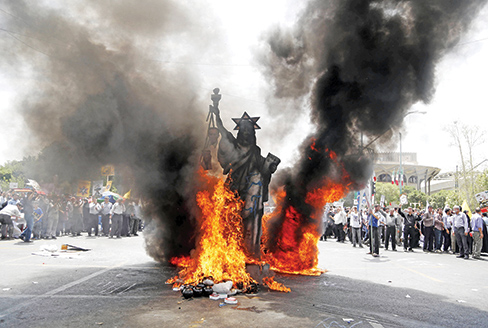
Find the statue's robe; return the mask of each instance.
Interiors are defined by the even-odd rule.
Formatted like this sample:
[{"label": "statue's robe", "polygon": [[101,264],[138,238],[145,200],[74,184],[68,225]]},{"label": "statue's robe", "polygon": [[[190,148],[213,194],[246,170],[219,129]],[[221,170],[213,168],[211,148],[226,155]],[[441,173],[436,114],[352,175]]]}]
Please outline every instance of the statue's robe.
[{"label": "statue's robe", "polygon": [[241,146],[231,132],[226,132],[222,137],[219,146],[218,159],[223,169],[223,173],[228,175],[227,182],[230,189],[237,192],[244,204],[243,210],[241,214],[243,222],[244,234],[244,245],[249,255],[259,259],[260,255],[260,242],[262,231],[262,218],[264,210],[264,202],[268,201],[268,190],[271,174],[265,167],[266,158],[262,157],[260,148],[255,144],[251,145],[246,148]]}]

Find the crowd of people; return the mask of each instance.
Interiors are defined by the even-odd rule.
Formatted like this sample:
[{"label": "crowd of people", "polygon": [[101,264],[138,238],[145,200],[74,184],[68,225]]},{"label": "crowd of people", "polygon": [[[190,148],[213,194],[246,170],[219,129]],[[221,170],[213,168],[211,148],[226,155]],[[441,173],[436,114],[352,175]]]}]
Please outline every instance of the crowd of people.
[{"label": "crowd of people", "polygon": [[487,236],[488,215],[477,208],[471,218],[467,211],[463,212],[461,206],[435,210],[429,205],[425,211],[410,207],[405,210],[400,207],[381,207],[378,203],[369,208],[365,208],[359,211],[356,206],[349,208],[344,208],[340,206],[326,209],[323,216],[324,232],[319,240],[325,241],[329,238],[334,237],[336,241],[344,243],[347,237],[354,247],[363,248],[363,244],[367,244],[370,248],[369,254],[375,257],[379,256],[380,245],[383,243],[385,250],[397,251],[397,246],[403,245],[404,252],[412,252],[421,246],[424,252],[447,253],[456,254],[458,258],[469,259],[470,254],[475,259],[481,259],[481,252],[488,252],[488,240]]},{"label": "crowd of people", "polygon": [[105,197],[101,199],[96,197],[82,198],[70,195],[45,195],[32,190],[21,195],[14,192],[0,192],[0,211],[1,239],[20,239],[26,242],[41,239],[54,239],[62,235],[80,236],[82,232],[86,232],[89,236],[105,236],[111,238],[120,238],[124,236],[137,236],[139,231],[143,228],[141,203],[133,200],[120,198],[115,201],[112,197]]}]

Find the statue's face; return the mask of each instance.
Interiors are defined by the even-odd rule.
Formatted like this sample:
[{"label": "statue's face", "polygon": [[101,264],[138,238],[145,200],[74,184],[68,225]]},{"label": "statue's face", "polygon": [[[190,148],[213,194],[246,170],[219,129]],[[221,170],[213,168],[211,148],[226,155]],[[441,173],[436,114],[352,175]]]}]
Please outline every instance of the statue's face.
[{"label": "statue's face", "polygon": [[237,135],[237,138],[240,144],[246,145],[250,145],[255,143],[255,134],[254,125],[250,121],[244,120],[240,123],[239,127],[239,131]]}]

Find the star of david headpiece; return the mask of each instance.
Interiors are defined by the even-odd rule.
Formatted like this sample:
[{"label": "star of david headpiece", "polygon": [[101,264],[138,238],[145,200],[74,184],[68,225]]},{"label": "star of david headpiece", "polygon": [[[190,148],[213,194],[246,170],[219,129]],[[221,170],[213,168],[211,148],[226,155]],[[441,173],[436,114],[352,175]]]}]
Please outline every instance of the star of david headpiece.
[{"label": "star of david headpiece", "polygon": [[248,112],[244,112],[241,118],[232,118],[232,119],[236,124],[236,128],[235,126],[234,130],[239,130],[240,125],[242,121],[248,121],[252,123],[255,130],[260,129],[261,129],[257,124],[256,122],[261,118],[259,117],[251,117],[246,113]]}]

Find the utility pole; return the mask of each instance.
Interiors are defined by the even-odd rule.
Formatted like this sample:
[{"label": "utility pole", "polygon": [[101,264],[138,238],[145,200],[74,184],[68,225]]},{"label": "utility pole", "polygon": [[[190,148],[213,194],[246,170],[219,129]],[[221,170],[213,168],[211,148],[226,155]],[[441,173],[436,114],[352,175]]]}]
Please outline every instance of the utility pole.
[{"label": "utility pole", "polygon": [[401,180],[399,184],[399,188],[400,196],[402,193],[403,175],[402,168],[402,135],[403,134],[399,133],[400,143],[400,153],[399,160],[400,164],[399,168]]}]

